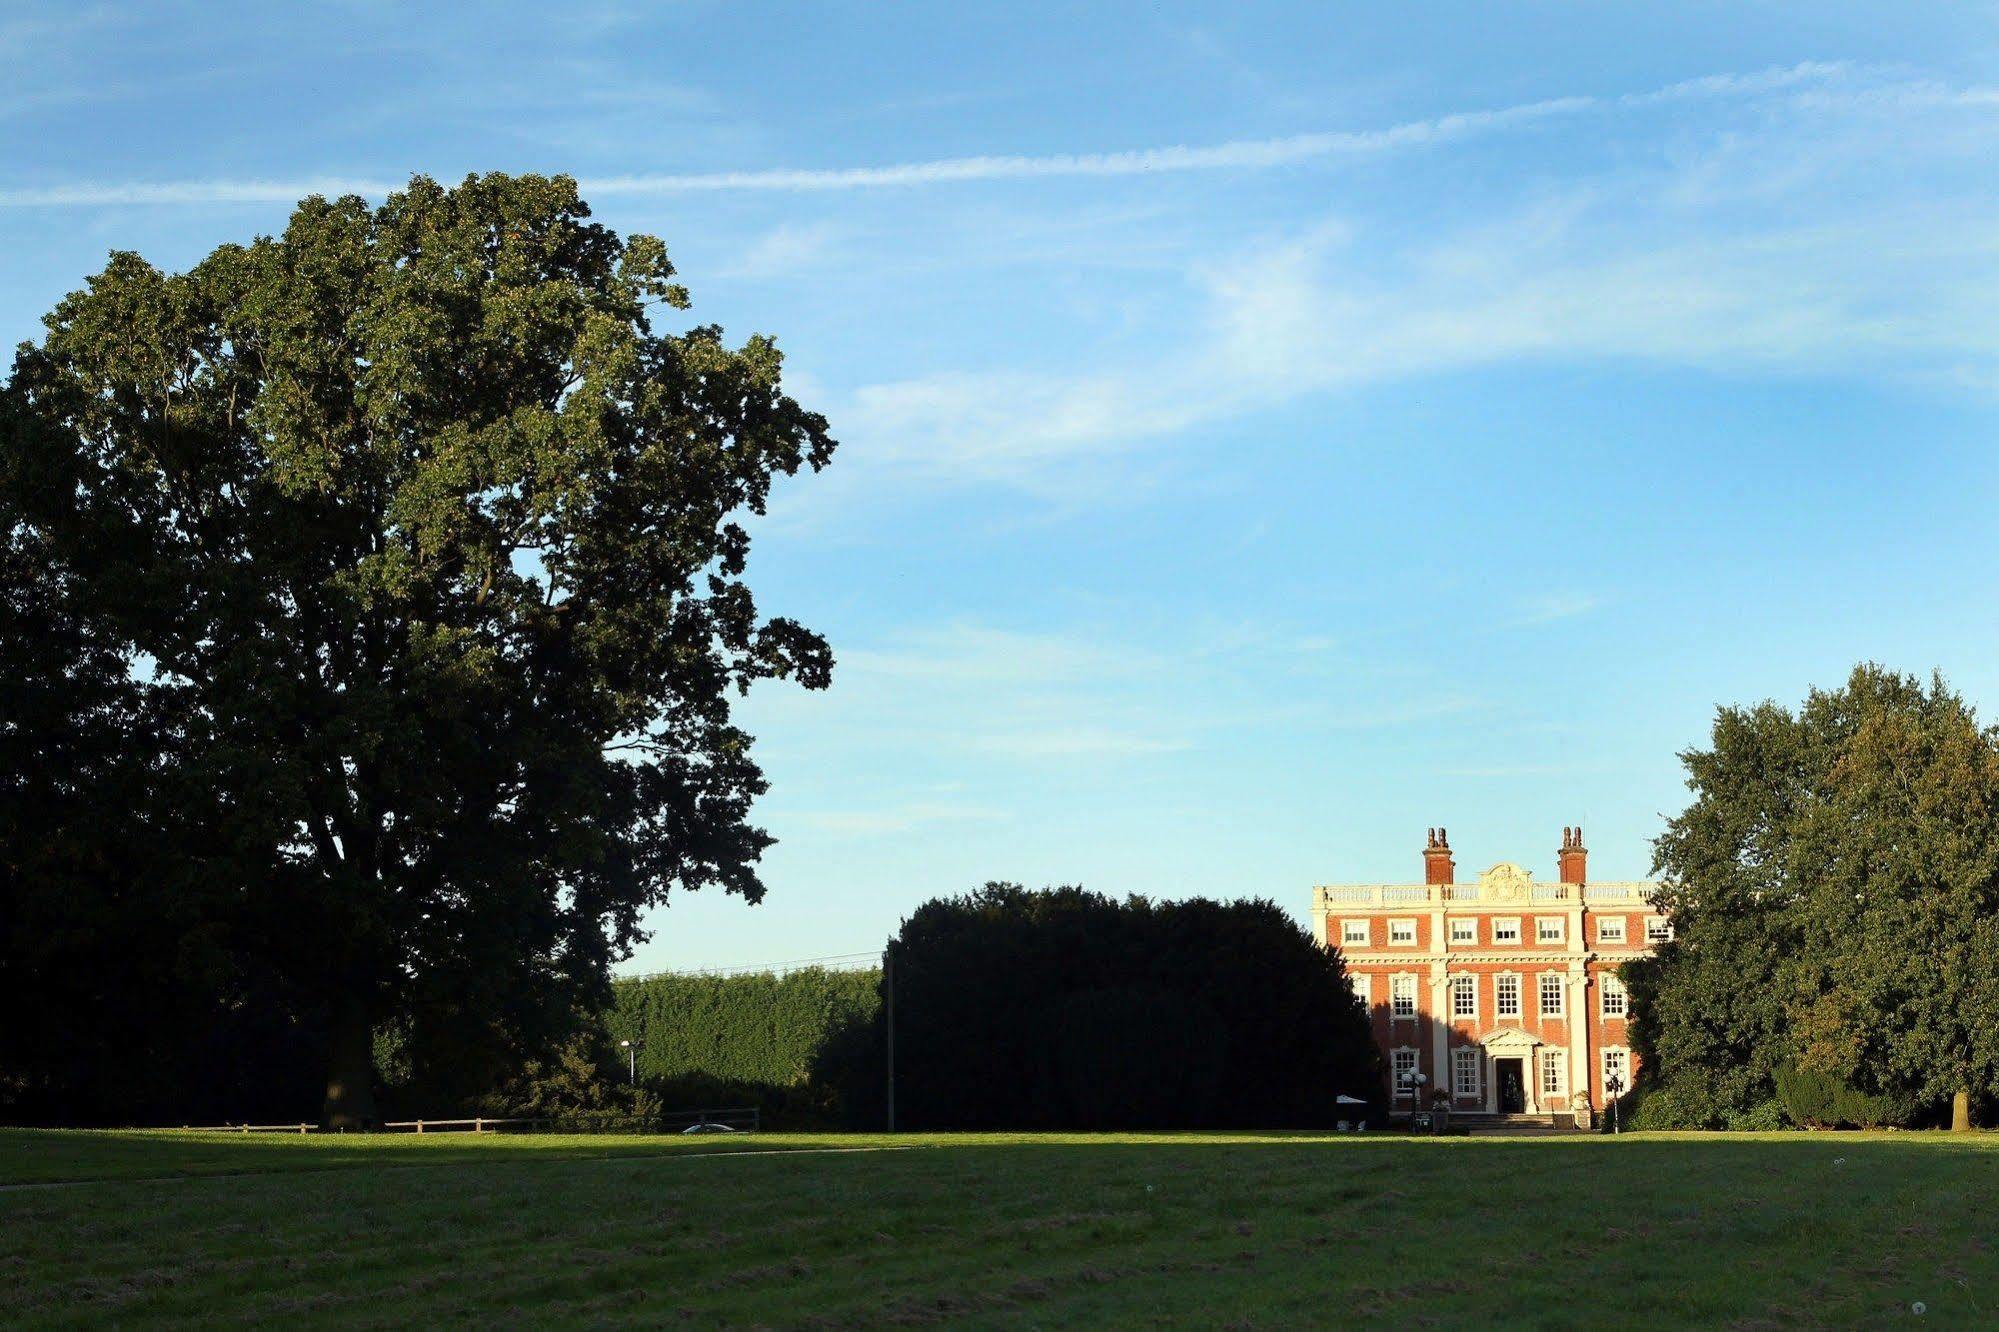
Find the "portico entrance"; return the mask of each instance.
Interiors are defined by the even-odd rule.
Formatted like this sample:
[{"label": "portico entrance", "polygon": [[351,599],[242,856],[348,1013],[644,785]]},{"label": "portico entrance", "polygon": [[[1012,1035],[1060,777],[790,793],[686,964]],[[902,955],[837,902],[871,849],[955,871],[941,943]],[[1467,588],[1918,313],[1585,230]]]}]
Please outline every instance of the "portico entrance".
[{"label": "portico entrance", "polygon": [[1532,1074],[1540,1041],[1518,1027],[1501,1027],[1487,1033],[1480,1041],[1485,1056],[1486,1090],[1484,1109],[1487,1113],[1514,1114],[1540,1112]]}]

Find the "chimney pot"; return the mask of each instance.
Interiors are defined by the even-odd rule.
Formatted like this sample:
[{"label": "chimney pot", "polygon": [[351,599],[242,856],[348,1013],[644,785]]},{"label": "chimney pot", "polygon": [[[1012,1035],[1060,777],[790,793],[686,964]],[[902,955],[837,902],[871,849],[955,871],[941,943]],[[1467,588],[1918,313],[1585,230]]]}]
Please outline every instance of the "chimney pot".
[{"label": "chimney pot", "polygon": [[1562,844],[1558,854],[1559,880],[1565,884],[1582,884],[1586,882],[1586,865],[1587,851],[1583,843],[1582,829],[1579,825],[1574,827],[1564,827]]},{"label": "chimney pot", "polygon": [[1440,827],[1430,828],[1424,856],[1425,870],[1425,883],[1429,885],[1449,884],[1454,882],[1455,867],[1448,841],[1447,829]]}]

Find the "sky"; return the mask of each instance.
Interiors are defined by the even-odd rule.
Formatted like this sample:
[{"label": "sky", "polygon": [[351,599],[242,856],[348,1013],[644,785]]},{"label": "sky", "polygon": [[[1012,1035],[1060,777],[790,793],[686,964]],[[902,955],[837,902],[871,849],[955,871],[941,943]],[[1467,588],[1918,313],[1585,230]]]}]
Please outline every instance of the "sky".
[{"label": "sky", "polygon": [[1585,827],[1594,879],[1642,878],[1663,821],[1687,802],[1679,752],[1703,742],[1718,705],[1799,698],[1865,660],[1930,672],[1999,713],[1999,637],[1992,614],[1999,466],[1999,13],[1992,4],[1187,4],[35,5],[0,11],[0,333],[11,346],[116,249],[180,270],[217,245],[277,231],[298,197],[490,170],[573,173],[603,223],[664,238],[704,321],[777,338],[793,395],[828,417],[842,446],[828,471],[782,484],[757,534],[750,575],[762,606],[825,632],[840,663],[828,692],[764,685],[740,707],[772,786],[757,812],[774,836],[760,906],[713,891],[675,896],[626,970],[732,966],[874,951],[918,902],[999,879],[1165,896],[1270,897],[1306,920],[1314,883],[1418,880],[1425,828],[1447,825],[1462,877],[1505,859],[1551,879],[1562,827]]}]

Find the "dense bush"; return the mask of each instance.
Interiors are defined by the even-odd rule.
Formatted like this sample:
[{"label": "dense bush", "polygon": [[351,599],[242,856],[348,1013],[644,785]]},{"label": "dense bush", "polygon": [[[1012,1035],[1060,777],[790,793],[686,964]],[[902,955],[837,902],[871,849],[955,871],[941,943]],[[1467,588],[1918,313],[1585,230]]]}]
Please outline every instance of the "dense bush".
[{"label": "dense bush", "polygon": [[1788,1065],[1777,1070],[1775,1081],[1782,1106],[1794,1122],[1810,1127],[1873,1128],[1907,1123],[1916,1115],[1916,1107],[1906,1098],[1885,1094],[1869,1094],[1832,1075]]},{"label": "dense bush", "polygon": [[[931,900],[911,915],[894,944],[898,1122],[907,1128],[1018,1129],[1325,1125],[1339,1118],[1337,1094],[1377,1095],[1382,1080],[1378,1053],[1337,954],[1322,947],[1270,901],[1164,903],[1136,896],[1120,902],[1072,887],[1036,892],[997,882],[961,898]],[[880,1080],[871,1041],[859,1047],[863,1065],[852,1107]]]}]

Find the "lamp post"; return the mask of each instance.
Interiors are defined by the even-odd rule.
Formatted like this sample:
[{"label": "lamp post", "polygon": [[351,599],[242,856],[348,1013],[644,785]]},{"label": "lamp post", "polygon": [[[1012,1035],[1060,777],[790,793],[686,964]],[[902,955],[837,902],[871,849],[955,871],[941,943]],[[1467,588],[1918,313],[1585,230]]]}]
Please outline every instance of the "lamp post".
[{"label": "lamp post", "polygon": [[1605,1089],[1610,1099],[1610,1110],[1614,1135],[1621,1132],[1618,1114],[1618,1098],[1625,1085],[1622,1077],[1614,1073],[1606,1079]]},{"label": "lamp post", "polygon": [[620,1040],[620,1046],[625,1049],[628,1055],[628,1077],[633,1086],[636,1082],[636,1050],[642,1047],[643,1042],[636,1042],[630,1039]]},{"label": "lamp post", "polygon": [[1422,1089],[1429,1079],[1421,1072],[1413,1070],[1403,1075],[1404,1086],[1408,1088],[1411,1101],[1410,1125],[1413,1130],[1418,1124],[1417,1116],[1422,1113]]}]

